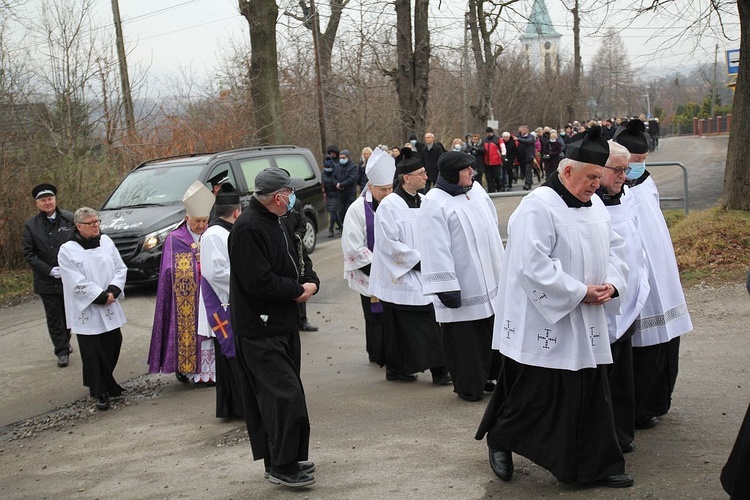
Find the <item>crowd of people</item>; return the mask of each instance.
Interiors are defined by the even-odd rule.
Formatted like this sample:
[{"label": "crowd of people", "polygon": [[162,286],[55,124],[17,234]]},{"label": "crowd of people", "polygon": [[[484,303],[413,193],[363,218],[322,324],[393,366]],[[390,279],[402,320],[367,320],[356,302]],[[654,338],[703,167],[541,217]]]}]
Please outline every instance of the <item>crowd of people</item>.
[{"label": "crowd of people", "polygon": [[[678,370],[680,337],[692,328],[667,227],[659,207],[659,194],[644,164],[651,145],[641,119],[618,125],[609,140],[597,123],[572,135],[556,168],[545,172],[544,183],[526,196],[509,220],[507,247],[500,238],[496,208],[476,173],[481,155],[488,183],[499,188],[512,172],[501,173],[508,158],[508,141],[514,142],[525,184],[530,178],[537,137],[522,125],[516,138],[498,140],[489,128],[480,144],[478,133],[453,143],[449,152],[429,133],[421,144],[414,138],[396,153],[385,146],[368,151],[360,172],[346,150],[330,147],[325,167],[339,203],[330,230],[341,230],[345,280],[360,296],[365,325],[365,345],[369,360],[385,368],[386,381],[407,384],[429,369],[434,384],[449,386],[464,401],[475,402],[491,396],[475,437],[487,440],[489,468],[504,482],[513,479],[515,452],[549,470],[559,481],[619,488],[633,485],[622,455],[635,450],[636,429],[655,427],[669,410]],[[267,481],[292,488],[314,485],[315,463],[308,461],[310,425],[300,368],[301,306],[319,291],[320,281],[295,228],[296,193],[304,182],[273,166],[257,174],[249,207],[242,211],[239,194],[228,183],[213,192],[197,180],[185,193],[186,220],[165,240],[149,357],[150,373],[175,373],[180,381],[216,386],[216,417],[245,419],[254,459],[264,461]],[[56,187],[44,183],[31,190],[40,213],[27,223],[24,246],[42,296],[59,367],[68,365],[71,332],[77,335],[85,383],[101,411],[123,391],[112,375],[120,353],[126,268],[111,239],[101,233],[97,212],[84,206],[72,214],[56,207]],[[738,459],[721,480],[735,485]],[[735,455],[746,453],[739,439]],[[550,130],[548,144],[560,142]]]}]

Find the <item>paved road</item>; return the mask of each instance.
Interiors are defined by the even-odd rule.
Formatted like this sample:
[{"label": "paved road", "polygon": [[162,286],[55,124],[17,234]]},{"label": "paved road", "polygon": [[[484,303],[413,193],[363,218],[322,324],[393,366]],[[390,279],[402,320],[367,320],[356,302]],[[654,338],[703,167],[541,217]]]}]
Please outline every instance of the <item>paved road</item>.
[{"label": "paved road", "polygon": [[[740,286],[720,291],[691,290],[689,302],[697,331],[683,341],[683,362],[673,409],[662,426],[638,435],[636,453],[628,456],[628,469],[636,478],[636,487],[622,492],[561,486],[547,472],[519,457],[516,462],[516,479],[507,485],[493,478],[486,462],[486,445],[472,439],[485,402],[470,404],[457,399],[449,387],[433,387],[428,373],[413,384],[386,383],[383,370],[367,362],[358,297],[349,291],[342,278],[340,240],[322,240],[312,257],[324,286],[308,307],[310,318],[322,331],[303,335],[303,374],[312,422],[311,458],[318,462],[318,485],[302,494],[306,498],[534,498],[555,496],[573,498],[721,498],[717,477],[750,396],[747,383],[750,348],[740,337],[750,317],[750,303]],[[41,303],[37,301],[0,310],[0,378],[0,427],[0,495],[4,498],[178,498],[289,498],[291,494],[262,480],[262,464],[252,462],[242,422],[213,419],[214,395],[212,389],[196,389],[166,376],[147,376],[159,386],[153,399],[120,404],[108,413],[97,413],[89,400],[90,417],[28,439],[11,440],[7,425],[85,397],[77,352],[66,369],[57,369],[45,331]],[[123,329],[125,345],[115,376],[121,382],[144,375],[154,304],[154,290],[128,290],[124,306],[129,322]],[[659,158],[674,148],[692,171],[702,165],[685,161],[694,147],[710,156],[709,148],[721,149],[721,139],[675,139],[663,140]],[[674,173],[656,174],[658,184],[674,182]],[[696,189],[705,196],[715,188],[708,186]],[[706,176],[711,185],[720,172]],[[497,200],[505,208],[515,200]],[[499,214],[504,223],[511,212]]]}]

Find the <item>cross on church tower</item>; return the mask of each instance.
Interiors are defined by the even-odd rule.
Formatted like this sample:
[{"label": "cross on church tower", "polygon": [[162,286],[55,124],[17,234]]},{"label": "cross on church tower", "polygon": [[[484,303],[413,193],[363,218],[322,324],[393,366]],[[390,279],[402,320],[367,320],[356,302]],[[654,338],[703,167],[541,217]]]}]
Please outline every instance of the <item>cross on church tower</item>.
[{"label": "cross on church tower", "polygon": [[591,346],[596,346],[595,339],[600,337],[600,334],[598,333],[594,333],[595,331],[595,327],[590,327],[590,334]]},{"label": "cross on church tower", "polygon": [[510,339],[510,335],[511,333],[515,334],[515,330],[514,328],[510,328],[510,321],[506,319],[506,325],[503,326],[503,331],[507,332],[506,333],[506,339]]},{"label": "cross on church tower", "polygon": [[537,340],[543,340],[545,344],[541,347],[545,349],[550,349],[549,343],[551,342],[555,342],[556,344],[557,340],[556,337],[550,337],[551,329],[546,328],[544,329],[545,333],[544,335],[537,335]]}]

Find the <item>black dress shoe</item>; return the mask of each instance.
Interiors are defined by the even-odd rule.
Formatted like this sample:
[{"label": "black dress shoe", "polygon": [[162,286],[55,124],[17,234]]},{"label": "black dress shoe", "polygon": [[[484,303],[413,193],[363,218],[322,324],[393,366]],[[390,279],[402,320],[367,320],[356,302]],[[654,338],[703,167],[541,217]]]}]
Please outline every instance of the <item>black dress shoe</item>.
[{"label": "black dress shoe", "polygon": [[634,482],[633,478],[627,474],[615,474],[594,482],[591,484],[598,486],[613,488],[624,488],[633,486]]},{"label": "black dress shoe", "polygon": [[188,379],[187,375],[184,374],[180,372],[176,372],[175,375],[177,380],[182,383],[188,383],[189,379]]},{"label": "black dress shoe", "polygon": [[643,417],[635,420],[635,429],[648,429],[652,428],[657,425],[660,421],[659,417],[652,416],[647,417]]},{"label": "black dress shoe", "polygon": [[101,411],[105,411],[109,409],[110,405],[109,398],[107,394],[103,394],[98,397],[98,400],[96,406],[97,410]]},{"label": "black dress shoe", "polygon": [[307,321],[305,321],[299,326],[299,330],[301,331],[312,332],[318,331],[318,327],[314,325],[313,325]]},{"label": "black dress shoe", "polygon": [[458,393],[458,397],[465,401],[471,402],[475,402],[480,401],[483,397],[483,395],[478,395],[478,396],[467,394],[462,393]]},{"label": "black dress shoe", "polygon": [[452,379],[447,367],[443,366],[444,367],[433,368],[431,369],[433,384],[440,385],[448,385],[452,384]]},{"label": "black dress shoe", "polygon": [[484,387],[484,391],[487,392],[494,392],[496,386],[495,382],[491,380],[487,380]]},{"label": "black dress shoe", "polygon": [[409,374],[403,374],[395,372],[390,371],[386,371],[386,380],[389,381],[412,382],[417,380],[417,376]]},{"label": "black dress shoe", "polygon": [[489,462],[492,470],[498,477],[504,481],[510,481],[513,475],[513,468],[512,453],[508,451],[502,451],[494,449],[490,447],[489,450]]},{"label": "black dress shoe", "polygon": [[270,483],[286,486],[292,488],[297,488],[309,486],[315,483],[315,479],[313,476],[302,470],[293,473],[287,474],[271,470],[268,474],[267,478]]},{"label": "black dress shoe", "polygon": [[60,367],[67,367],[69,364],[69,356],[67,355],[60,355],[58,358],[57,366]]},{"label": "black dress shoe", "polygon": [[622,449],[622,453],[630,453],[634,451],[636,447],[635,446],[634,442],[631,442],[623,447]]}]

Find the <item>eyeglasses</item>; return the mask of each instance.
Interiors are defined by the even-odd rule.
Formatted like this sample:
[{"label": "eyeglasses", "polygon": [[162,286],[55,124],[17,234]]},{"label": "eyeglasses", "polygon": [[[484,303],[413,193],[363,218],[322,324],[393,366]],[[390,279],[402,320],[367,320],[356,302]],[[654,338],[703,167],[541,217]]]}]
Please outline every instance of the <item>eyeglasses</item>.
[{"label": "eyeglasses", "polygon": [[629,167],[618,167],[604,166],[604,168],[611,170],[616,174],[614,175],[619,175],[624,173],[626,175],[630,173],[632,169],[628,166]]},{"label": "eyeglasses", "polygon": [[101,220],[98,219],[93,221],[87,222],[80,222],[80,224],[91,226],[98,226],[101,224]]}]

